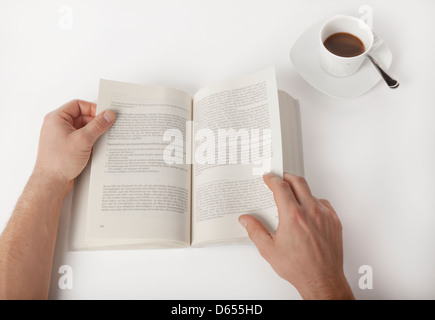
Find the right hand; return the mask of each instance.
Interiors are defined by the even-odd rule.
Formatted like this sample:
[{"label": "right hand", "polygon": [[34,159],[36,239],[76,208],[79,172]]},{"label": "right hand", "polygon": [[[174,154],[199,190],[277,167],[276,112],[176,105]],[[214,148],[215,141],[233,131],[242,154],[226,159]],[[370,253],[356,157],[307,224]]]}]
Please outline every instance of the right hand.
[{"label": "right hand", "polygon": [[248,215],[239,216],[239,221],[246,229],[250,238],[257,247],[260,253],[280,276],[294,285],[304,299],[355,299],[345,277],[343,267],[342,226],[334,209],[327,200],[320,200],[312,196],[310,189],[304,178],[285,173],[283,179],[272,174],[266,174],[263,179],[273,193],[278,210],[279,218],[279,226],[272,236],[261,223],[253,217]]}]

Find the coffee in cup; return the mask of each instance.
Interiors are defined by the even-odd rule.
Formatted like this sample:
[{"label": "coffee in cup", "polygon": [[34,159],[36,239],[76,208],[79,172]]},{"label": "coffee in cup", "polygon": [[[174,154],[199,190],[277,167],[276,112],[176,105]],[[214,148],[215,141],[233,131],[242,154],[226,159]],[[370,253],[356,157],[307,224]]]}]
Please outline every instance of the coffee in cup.
[{"label": "coffee in cup", "polygon": [[332,75],[339,77],[346,77],[356,72],[365,60],[367,53],[371,50],[375,43],[375,37],[370,27],[364,22],[356,17],[340,15],[332,18],[326,21],[321,28],[320,33],[320,54],[321,64],[326,71]]},{"label": "coffee in cup", "polygon": [[339,56],[344,57],[354,57],[364,53],[365,49],[364,43],[357,37],[349,33],[343,32],[339,32],[331,35],[323,42],[324,46],[332,53]]}]

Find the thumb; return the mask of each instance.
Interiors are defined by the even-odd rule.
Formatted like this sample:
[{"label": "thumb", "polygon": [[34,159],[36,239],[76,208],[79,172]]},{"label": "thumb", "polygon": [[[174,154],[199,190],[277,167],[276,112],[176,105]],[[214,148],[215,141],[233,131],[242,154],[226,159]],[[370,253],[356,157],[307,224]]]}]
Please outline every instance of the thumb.
[{"label": "thumb", "polygon": [[248,215],[241,215],[239,218],[239,223],[247,230],[249,238],[251,239],[256,246],[262,256],[267,259],[266,257],[271,250],[273,246],[273,239],[271,235],[268,231],[263,225],[262,223],[252,216]]},{"label": "thumb", "polygon": [[113,123],[115,119],[115,112],[107,110],[98,115],[81,129],[82,133],[85,137],[87,143],[88,143],[92,146],[99,137],[103,134],[110,128]]}]

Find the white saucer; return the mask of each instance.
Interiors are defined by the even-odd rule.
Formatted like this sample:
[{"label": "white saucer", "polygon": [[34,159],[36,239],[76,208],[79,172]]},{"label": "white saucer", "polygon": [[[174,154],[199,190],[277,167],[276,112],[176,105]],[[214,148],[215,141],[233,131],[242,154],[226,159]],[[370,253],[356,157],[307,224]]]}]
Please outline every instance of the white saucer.
[{"label": "white saucer", "polygon": [[[356,73],[344,78],[335,77],[326,72],[320,64],[319,31],[324,22],[323,20],[311,27],[303,33],[293,46],[290,53],[290,58],[299,74],[310,84],[318,90],[330,96],[340,98],[350,98],[358,96],[366,92],[375,86],[382,78],[368,59],[362,65]],[[392,61],[392,54],[387,44],[383,41],[379,46],[371,51],[371,54],[387,71],[390,66]]]}]

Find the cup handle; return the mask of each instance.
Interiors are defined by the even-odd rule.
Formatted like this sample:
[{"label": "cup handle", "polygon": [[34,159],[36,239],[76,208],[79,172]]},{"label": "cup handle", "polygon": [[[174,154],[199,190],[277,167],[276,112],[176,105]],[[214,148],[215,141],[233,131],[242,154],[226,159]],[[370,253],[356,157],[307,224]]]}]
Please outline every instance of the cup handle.
[{"label": "cup handle", "polygon": [[384,42],[385,41],[373,32],[374,41],[371,49],[369,50],[372,51],[373,51],[379,48]]}]

